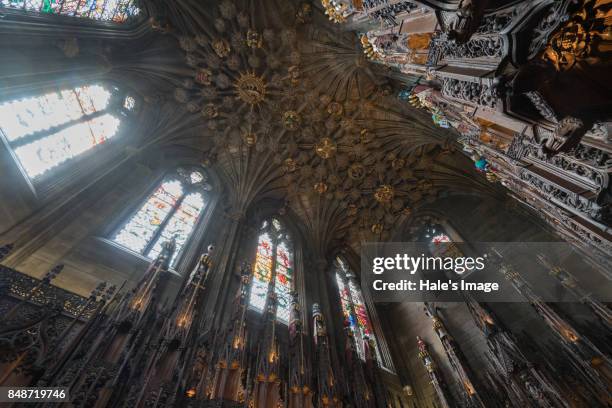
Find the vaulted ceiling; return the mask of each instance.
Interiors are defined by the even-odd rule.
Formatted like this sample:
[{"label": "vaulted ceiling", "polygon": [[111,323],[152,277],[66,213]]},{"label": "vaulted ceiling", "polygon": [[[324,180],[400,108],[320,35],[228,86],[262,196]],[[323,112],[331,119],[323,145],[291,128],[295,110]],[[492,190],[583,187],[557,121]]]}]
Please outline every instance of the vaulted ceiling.
[{"label": "vaulted ceiling", "polygon": [[157,89],[149,99],[159,98],[163,107],[148,126],[150,135],[145,145],[190,151],[206,166],[213,168],[225,182],[231,211],[244,216],[254,203],[264,199],[279,200],[284,211],[290,210],[301,219],[306,235],[321,252],[348,237],[353,247],[365,239],[388,239],[395,225],[422,205],[453,194],[499,195],[499,190],[495,189],[471,169],[470,161],[456,150],[452,134],[433,125],[429,116],[397,98],[397,93],[417,81],[367,60],[360,47],[356,34],[330,22],[313,3],[287,0],[235,0],[212,1],[180,0],[165,4],[161,2],[150,10],[158,36],[135,49],[124,50],[113,70],[116,75],[140,76],[145,71]]}]

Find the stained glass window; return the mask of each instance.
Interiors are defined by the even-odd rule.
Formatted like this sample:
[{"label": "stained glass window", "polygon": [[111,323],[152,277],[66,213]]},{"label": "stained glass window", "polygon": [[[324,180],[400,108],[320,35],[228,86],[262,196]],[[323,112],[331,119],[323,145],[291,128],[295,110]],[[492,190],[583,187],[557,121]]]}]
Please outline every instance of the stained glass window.
[{"label": "stained glass window", "polygon": [[442,243],[446,243],[451,242],[450,238],[445,234],[441,233],[443,234],[438,234],[434,236],[431,238],[431,242],[435,244]]},{"label": "stained glass window", "polygon": [[432,244],[448,243],[452,242],[449,236],[445,233],[445,229],[441,225],[437,224],[432,224],[424,227],[423,232],[424,238],[424,242],[428,242]]},{"label": "stained glass window", "polygon": [[31,179],[36,179],[51,169],[79,156],[86,151],[104,143],[116,135],[121,121],[117,115],[120,110],[115,106],[121,103],[115,101],[120,90],[99,85],[90,85],[66,89],[61,89],[38,96],[8,101],[0,104],[0,132],[4,137],[24,170]]},{"label": "stained glass window", "polygon": [[140,14],[140,10],[136,5],[136,0],[0,0],[0,9],[13,9],[44,14],[52,14],[90,19],[107,22],[120,23],[124,23],[133,19]]},{"label": "stained glass window", "polygon": [[274,281],[274,291],[277,297],[277,308],[276,317],[279,322],[288,323],[290,315],[291,293],[293,286],[293,255],[289,239],[281,224],[277,219],[273,219],[271,223],[264,222],[259,237],[255,260],[249,303],[252,308],[261,312],[265,307],[270,283]]},{"label": "stained glass window", "polygon": [[355,341],[357,352],[361,359],[365,361],[365,339],[367,338],[373,341],[375,347],[375,351],[378,361],[382,362],[372,327],[361,291],[354,274],[348,267],[345,261],[338,257],[336,260],[336,277],[344,319],[347,321],[353,334]]},{"label": "stained glass window", "polygon": [[201,183],[206,179],[202,172],[194,171],[190,175],[197,174],[198,182],[193,184],[191,177],[187,178],[182,178],[183,171],[179,171],[167,177],[155,191],[151,194],[140,208],[122,227],[114,236],[112,241],[152,259],[160,253],[162,244],[174,238],[176,242],[176,248],[171,263],[173,265],[187,242],[205,206],[206,201]]}]

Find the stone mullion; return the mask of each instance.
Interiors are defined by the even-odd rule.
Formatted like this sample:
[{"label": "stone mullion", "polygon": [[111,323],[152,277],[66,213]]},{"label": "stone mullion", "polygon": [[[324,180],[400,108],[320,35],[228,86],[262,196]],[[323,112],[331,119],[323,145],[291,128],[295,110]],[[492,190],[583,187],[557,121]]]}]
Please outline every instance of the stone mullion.
[{"label": "stone mullion", "polygon": [[301,245],[294,245],[294,269],[293,290],[297,292],[298,296],[298,302],[300,306],[300,317],[302,321],[302,330],[304,334],[309,332],[307,300],[307,292],[305,282],[305,274],[303,250]]},{"label": "stone mullion", "polygon": [[[352,272],[344,272],[341,268],[335,273],[339,275],[345,288],[347,289],[348,293],[349,312],[355,320],[356,327],[359,328],[358,320],[350,287],[350,279],[347,275]],[[360,338],[355,341],[358,352],[361,358],[365,359],[365,352],[363,335],[359,329],[358,333]],[[341,308],[342,316],[344,315],[341,294],[338,295],[339,303]]]},{"label": "stone mullion", "polygon": [[[360,282],[354,273],[355,282],[360,289],[366,310],[376,341],[379,353],[383,360],[379,362],[380,365],[392,371],[395,369],[389,347],[385,338],[376,307],[367,287],[365,288],[361,286]],[[357,268],[353,268],[352,271],[359,270],[361,265],[357,264]],[[351,264],[349,261],[349,269]]]},{"label": "stone mullion", "polygon": [[240,244],[244,236],[245,226],[243,217],[237,218],[228,217],[229,221],[226,231],[224,240],[216,245],[220,249],[216,263],[213,267],[214,271],[214,278],[210,285],[209,293],[209,297],[207,301],[207,307],[216,311],[211,324],[215,327],[220,327],[226,317],[224,313],[225,306],[230,295],[230,291],[234,289],[231,284]]},{"label": "stone mullion", "polygon": [[[342,347],[344,342],[339,340],[344,338],[342,313],[342,309],[339,303],[339,298],[335,292],[330,292],[330,288],[334,288],[334,281],[325,260],[319,260],[317,263],[317,268],[319,292],[319,303],[326,319],[331,353],[332,366],[338,380],[344,377],[343,364],[344,351]],[[345,387],[345,391],[347,391],[348,384],[341,384]]]},{"label": "stone mullion", "polygon": [[362,290],[362,295],[364,302],[376,341],[378,350],[382,359],[379,363],[382,366],[394,372],[395,369],[391,355],[387,342],[385,338],[376,308],[368,290]]},{"label": "stone mullion", "polygon": [[[272,252],[271,250],[272,258],[272,262],[270,274],[270,279],[268,283],[266,301],[261,315],[267,314],[267,310],[269,306],[268,302],[270,298],[270,295],[276,292],[276,279],[277,257],[277,253],[279,241],[278,234],[272,238]],[[276,317],[277,306],[276,304],[275,311],[275,315]]]},{"label": "stone mullion", "polygon": [[[215,190],[212,194],[206,194],[205,199],[210,198],[210,202],[205,205],[205,208],[194,228],[187,242],[183,248],[182,253],[175,268],[180,275],[185,276],[190,269],[190,266],[199,259],[199,252],[206,252],[206,246],[203,246],[205,240],[211,235],[210,231],[212,218],[217,209],[219,193]],[[213,244],[212,240],[209,244]]]},{"label": "stone mullion", "polygon": [[[310,325],[308,301],[309,296],[306,284],[306,273],[304,252],[302,245],[297,245],[297,240],[294,240],[294,289],[298,295],[298,303],[300,307],[300,317],[302,321],[302,332],[301,339],[303,350],[302,349],[303,356],[309,356],[312,351],[312,346],[310,340]],[[309,359],[307,358],[303,361],[305,365],[304,368],[306,376],[306,385],[311,385],[308,377],[307,376],[311,367]]]},{"label": "stone mullion", "polygon": [[147,256],[147,255],[152,249],[156,241],[158,240],[171,219],[181,205],[187,193],[183,192],[181,196],[173,206],[171,210],[166,216],[162,222],[156,230],[152,237],[146,245],[142,252],[143,256]]}]

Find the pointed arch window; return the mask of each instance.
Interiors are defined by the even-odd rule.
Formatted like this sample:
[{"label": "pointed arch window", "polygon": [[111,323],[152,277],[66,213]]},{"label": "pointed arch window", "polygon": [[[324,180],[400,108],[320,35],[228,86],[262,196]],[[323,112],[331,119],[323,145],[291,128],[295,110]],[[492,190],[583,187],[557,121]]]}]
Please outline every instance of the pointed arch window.
[{"label": "pointed arch window", "polygon": [[366,355],[366,349],[370,346],[365,343],[369,339],[374,345],[374,351],[379,364],[383,363],[379,352],[378,345],[372,327],[371,321],[368,314],[362,293],[355,274],[350,270],[347,263],[341,258],[337,256],[335,264],[336,272],[336,277],[343,314],[344,319],[349,325],[355,340],[357,352],[361,359],[365,361]]},{"label": "pointed arch window", "polygon": [[206,193],[212,189],[205,174],[201,170],[180,168],[174,173],[167,175],[160,184],[133,216],[128,219],[114,235],[112,240],[121,245],[148,258],[153,259],[160,253],[163,243],[175,237],[176,242],[176,249],[170,265],[175,264],[183,248],[188,241],[208,201]]},{"label": "pointed arch window", "polygon": [[105,143],[117,134],[123,116],[127,116],[134,111],[136,103],[135,99],[116,88],[99,84],[93,84],[67,89],[59,89],[36,96],[12,100],[0,104],[0,133],[22,168],[29,178],[35,181],[50,170],[75,159],[87,151]]},{"label": "pointed arch window", "polygon": [[260,312],[264,310],[268,296],[268,291],[273,290],[277,298],[277,309],[276,316],[278,321],[288,324],[290,315],[291,293],[293,286],[293,273],[294,269],[293,258],[293,247],[289,236],[281,223],[276,219],[264,222],[260,230],[254,265],[254,271],[249,302],[250,307]]},{"label": "pointed arch window", "polygon": [[140,10],[136,4],[136,0],[0,0],[0,9],[17,10],[36,13],[43,15],[58,15],[81,18],[105,22],[120,23],[125,23],[133,20],[140,14]]}]

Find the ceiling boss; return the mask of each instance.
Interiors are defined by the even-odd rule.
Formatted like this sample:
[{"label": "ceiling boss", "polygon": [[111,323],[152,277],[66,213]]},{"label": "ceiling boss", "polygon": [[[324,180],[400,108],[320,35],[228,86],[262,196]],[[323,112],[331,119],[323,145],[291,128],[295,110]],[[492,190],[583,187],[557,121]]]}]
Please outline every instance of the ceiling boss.
[{"label": "ceiling boss", "polygon": [[237,97],[244,102],[250,105],[256,105],[260,103],[264,100],[266,93],[266,84],[263,77],[258,76],[251,72],[241,74],[234,84]]}]

